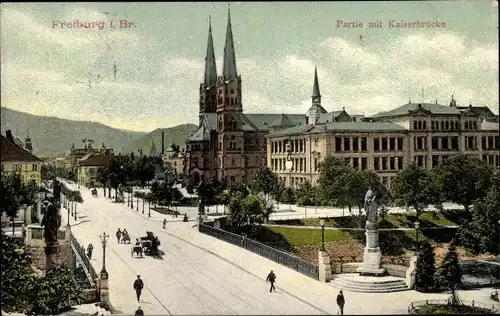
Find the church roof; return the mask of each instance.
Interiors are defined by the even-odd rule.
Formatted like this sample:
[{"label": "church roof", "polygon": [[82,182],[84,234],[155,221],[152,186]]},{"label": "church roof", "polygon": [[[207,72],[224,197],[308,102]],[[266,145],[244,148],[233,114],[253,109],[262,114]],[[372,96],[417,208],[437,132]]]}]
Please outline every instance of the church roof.
[{"label": "church roof", "polygon": [[270,126],[273,127],[291,127],[296,125],[284,114],[282,114],[272,122]]},{"label": "church roof", "polygon": [[207,133],[205,128],[204,126],[200,126],[191,136],[188,137],[187,141],[209,141],[209,133]]},{"label": "church roof", "polygon": [[231,22],[230,12],[228,8],[228,18],[226,34],[226,38],[224,50],[223,71],[223,77],[226,81],[232,78],[237,76],[236,60],[235,53],[233,37]]}]

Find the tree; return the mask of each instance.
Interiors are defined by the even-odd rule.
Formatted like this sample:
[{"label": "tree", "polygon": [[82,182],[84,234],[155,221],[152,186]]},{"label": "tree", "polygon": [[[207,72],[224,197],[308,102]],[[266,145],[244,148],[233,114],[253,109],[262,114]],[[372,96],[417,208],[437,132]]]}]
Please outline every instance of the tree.
[{"label": "tree", "polygon": [[144,156],[139,159],[134,160],[134,166],[137,179],[140,183],[142,188],[143,186],[144,188],[145,183],[150,181],[154,178],[155,172],[155,168],[151,159],[145,156]]},{"label": "tree", "polygon": [[488,252],[497,255],[499,254],[500,231],[498,224],[500,217],[500,181],[494,178],[494,185],[492,185],[486,197],[475,201],[474,205],[471,209],[471,220],[462,224],[457,232],[462,245],[475,254],[484,253]]},{"label": "tree", "polygon": [[14,223],[19,211],[24,206],[22,205],[30,206],[34,204],[36,200],[36,196],[38,192],[38,188],[36,184],[32,182],[27,185],[23,182],[22,176],[19,173],[15,172],[13,173],[3,173],[1,177],[0,191],[1,193],[1,212],[6,214],[12,220],[13,236],[15,232],[15,227]]},{"label": "tree", "polygon": [[283,181],[278,180],[273,189],[273,190],[272,194],[277,203],[277,207],[279,208],[279,204],[282,200],[283,198],[283,194],[285,189],[285,185],[283,182]]},{"label": "tree", "polygon": [[438,167],[436,171],[442,181],[444,198],[454,203],[462,205],[469,216],[470,207],[475,200],[485,197],[491,184],[491,176],[493,172],[492,168],[485,163],[475,155],[471,155],[459,154],[444,161],[442,165]]},{"label": "tree", "polygon": [[249,195],[245,196],[242,192],[237,192],[231,199],[229,206],[229,215],[228,217],[230,225],[236,228],[257,222],[260,218],[264,217],[263,206],[258,196],[254,194]]},{"label": "tree", "polygon": [[291,204],[293,204],[294,203],[296,199],[295,192],[293,188],[288,187],[284,189],[282,197],[282,201],[285,203],[289,204],[291,209]]},{"label": "tree", "polygon": [[414,164],[412,164],[397,174],[392,183],[391,188],[391,194],[394,204],[398,206],[407,208],[411,207],[416,211],[418,219],[422,211],[426,209],[434,200],[434,195],[433,190],[440,190],[434,187],[431,172],[421,167],[418,167]]},{"label": "tree", "polygon": [[66,310],[72,306],[80,304],[83,299],[82,292],[73,281],[71,271],[67,266],[57,266],[51,269],[43,276],[37,276],[31,266],[31,258],[25,247],[26,246],[16,244],[13,239],[8,238],[2,230],[1,235],[1,250],[2,254],[1,269],[2,278],[1,287],[2,310],[9,312],[20,312],[33,315],[54,315]]},{"label": "tree", "polygon": [[[96,178],[97,182],[101,184],[103,188],[103,195],[106,196],[106,187],[110,186],[109,185],[110,178],[109,169],[107,166],[103,166],[98,168],[96,174]],[[111,193],[109,190],[109,198]]]},{"label": "tree", "polygon": [[74,204],[74,211],[76,215],[76,209],[77,203],[83,203],[84,201],[82,197],[81,192],[79,190],[75,190],[70,193],[71,200]]},{"label": "tree", "polygon": [[260,168],[253,178],[251,186],[252,190],[264,193],[266,197],[266,201],[269,201],[270,195],[273,193],[274,189],[278,182],[278,176],[267,167],[262,167],[264,168]]},{"label": "tree", "polygon": [[457,252],[455,239],[452,239],[448,247],[448,249],[444,259],[442,263],[436,272],[436,283],[443,286],[447,288],[451,288],[457,285],[462,285],[462,270],[459,263],[458,253]]},{"label": "tree", "polygon": [[436,271],[435,262],[435,255],[434,250],[429,242],[423,241],[421,245],[416,264],[416,276],[415,289],[418,291],[426,292],[430,290],[434,287],[434,280]]},{"label": "tree", "polygon": [[308,206],[313,205],[314,199],[314,195],[313,188],[310,182],[308,181],[303,182],[305,183],[300,184],[298,189],[296,190],[296,194],[297,204],[303,206]]}]

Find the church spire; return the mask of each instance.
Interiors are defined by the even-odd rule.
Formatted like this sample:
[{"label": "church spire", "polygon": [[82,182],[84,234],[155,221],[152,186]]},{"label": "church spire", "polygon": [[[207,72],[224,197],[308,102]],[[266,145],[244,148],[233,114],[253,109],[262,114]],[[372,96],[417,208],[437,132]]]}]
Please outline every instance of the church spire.
[{"label": "church spire", "polygon": [[317,67],[315,67],[314,81],[312,97],[314,98],[317,97],[321,97],[319,87],[318,77],[317,72]]},{"label": "church spire", "polygon": [[205,61],[205,66],[204,83],[205,87],[209,87],[215,85],[217,80],[217,75],[216,64],[214,48],[211,25],[211,16],[209,16],[209,29],[208,34],[207,49]]},{"label": "church spire", "polygon": [[224,50],[223,73],[224,80],[229,80],[232,78],[237,76],[236,62],[234,46],[232,30],[231,23],[230,10],[228,6],[228,19],[226,37],[225,45]]}]

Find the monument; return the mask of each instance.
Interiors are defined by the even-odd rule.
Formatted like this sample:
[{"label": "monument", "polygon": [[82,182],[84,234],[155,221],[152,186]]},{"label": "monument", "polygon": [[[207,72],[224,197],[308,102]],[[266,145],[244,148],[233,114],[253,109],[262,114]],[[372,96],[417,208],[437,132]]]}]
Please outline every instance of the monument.
[{"label": "monument", "polygon": [[58,230],[61,224],[61,217],[59,213],[59,210],[54,203],[58,203],[53,200],[53,202],[48,202],[45,213],[42,220],[40,225],[44,227],[45,251],[45,263],[46,271],[54,267],[56,263],[56,256],[59,250],[58,234]]},{"label": "monument", "polygon": [[363,258],[363,264],[356,270],[363,276],[384,276],[386,272],[385,268],[381,268],[381,253],[379,245],[378,224],[378,204],[376,200],[376,196],[370,186],[366,193],[364,201],[364,206],[367,216],[365,231],[366,241]]}]

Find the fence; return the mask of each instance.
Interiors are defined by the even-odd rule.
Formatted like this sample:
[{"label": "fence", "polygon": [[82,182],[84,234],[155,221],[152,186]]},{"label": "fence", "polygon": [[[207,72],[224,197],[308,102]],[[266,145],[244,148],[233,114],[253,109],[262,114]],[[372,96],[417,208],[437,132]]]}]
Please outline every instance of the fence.
[{"label": "fence", "polygon": [[95,281],[98,277],[98,275],[91,264],[89,259],[86,253],[85,248],[81,246],[73,235],[71,233],[70,237],[71,247],[76,258],[82,265],[82,267],[86,274],[92,287],[93,285],[94,287]]},{"label": "fence", "polygon": [[[450,305],[450,301],[448,300],[423,300],[421,301],[416,301],[411,303],[408,307],[408,313],[411,314],[418,314],[418,310],[423,306],[428,305]],[[475,307],[487,309],[494,313],[498,311],[498,308],[493,304],[489,305],[484,303],[476,302],[474,300],[470,301],[462,301],[461,304],[462,305],[470,306]]]},{"label": "fence", "polygon": [[250,239],[245,236],[239,235],[226,231],[203,224],[199,224],[199,230],[200,232],[230,243],[246,249],[252,252],[285,266],[312,278],[318,280],[319,278],[319,268],[315,265],[294,256],[273,248]]}]

